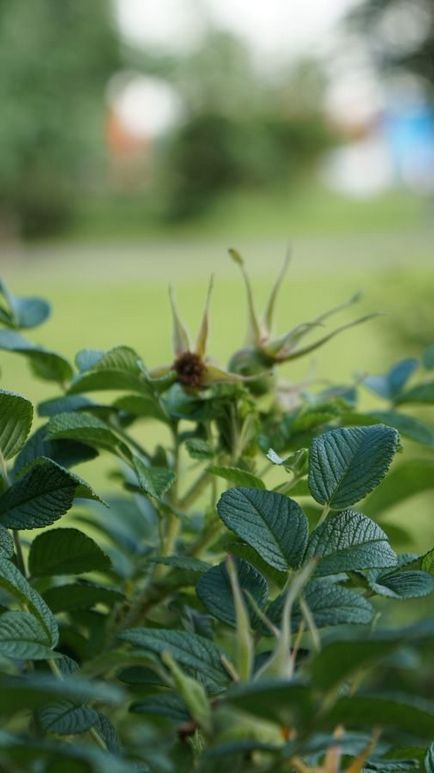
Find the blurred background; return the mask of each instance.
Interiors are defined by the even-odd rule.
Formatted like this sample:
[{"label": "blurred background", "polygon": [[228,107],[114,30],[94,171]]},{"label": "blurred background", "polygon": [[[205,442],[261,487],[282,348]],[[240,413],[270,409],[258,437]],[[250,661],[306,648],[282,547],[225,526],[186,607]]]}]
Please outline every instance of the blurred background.
[{"label": "blurred background", "polygon": [[[246,258],[261,302],[290,244],[294,256],[278,319],[280,332],[362,289],[361,313],[379,310],[386,315],[333,341],[314,361],[288,370],[288,378],[303,378],[307,368],[329,378],[350,381],[355,372],[384,370],[402,353],[417,353],[434,339],[434,259],[434,4],[429,0],[177,0],[0,0],[0,273],[17,293],[46,294],[54,305],[54,318],[38,333],[39,341],[72,357],[82,347],[106,348],[123,342],[136,347],[151,366],[170,360],[170,325],[166,290],[169,280],[175,284],[183,317],[195,328],[210,272],[217,277],[213,307],[211,352],[223,362],[242,339],[244,299],[236,268],[227,257],[227,247],[236,246]],[[50,397],[48,386],[27,385],[25,365],[2,353],[2,382],[37,397]]]}]

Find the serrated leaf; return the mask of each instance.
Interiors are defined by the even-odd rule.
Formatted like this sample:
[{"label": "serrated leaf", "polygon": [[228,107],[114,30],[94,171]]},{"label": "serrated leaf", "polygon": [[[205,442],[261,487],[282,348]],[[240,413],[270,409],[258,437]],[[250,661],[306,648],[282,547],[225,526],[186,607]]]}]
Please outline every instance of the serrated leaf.
[{"label": "serrated leaf", "polygon": [[53,699],[66,700],[79,704],[89,701],[96,701],[106,703],[110,705],[121,705],[125,703],[126,696],[124,690],[114,684],[94,679],[87,679],[82,676],[72,675],[59,679],[47,673],[33,673],[28,675],[14,676],[0,675],[0,715],[10,715],[25,708],[34,709]]},{"label": "serrated leaf", "polygon": [[174,630],[137,628],[127,630],[121,633],[119,638],[132,644],[138,648],[154,654],[160,656],[163,651],[167,650],[178,663],[192,676],[212,692],[219,692],[227,685],[229,678],[227,673],[222,664],[220,651],[211,641],[195,634]]},{"label": "serrated leaf", "polygon": [[0,526],[0,556],[9,559],[13,557],[14,551],[14,545],[13,540],[6,528]]},{"label": "serrated leaf", "polygon": [[397,465],[374,492],[363,503],[364,512],[369,515],[378,516],[388,509],[410,497],[425,491],[434,489],[434,461],[430,459],[411,459]]},{"label": "serrated leaf", "polygon": [[315,574],[323,576],[361,569],[391,567],[396,566],[396,556],[389,544],[387,536],[381,528],[366,516],[352,510],[348,510],[328,518],[311,533],[304,560],[305,562],[313,558],[320,559]]},{"label": "serrated leaf", "polygon": [[62,467],[68,468],[77,464],[94,459],[98,456],[98,451],[90,446],[73,440],[51,440],[46,437],[46,426],[43,426],[31,435],[15,460],[14,467],[14,476],[20,475],[23,470],[27,470],[35,461],[41,457],[46,457],[51,459]]},{"label": "serrated leaf", "polygon": [[37,619],[41,624],[45,630],[47,635],[46,642],[50,647],[56,647],[58,640],[58,628],[56,620],[48,607],[40,595],[32,587],[14,564],[0,555],[0,586],[17,599],[20,604],[24,604],[28,609]]},{"label": "serrated leaf", "polygon": [[230,482],[237,486],[260,489],[265,489],[265,485],[260,478],[248,471],[237,467],[212,465],[207,468],[209,472]]},{"label": "serrated leaf", "polygon": [[81,395],[68,395],[59,397],[46,400],[38,404],[38,415],[42,417],[51,417],[61,413],[71,412],[88,408],[92,408],[95,404],[92,400]]},{"label": "serrated leaf", "polygon": [[3,329],[0,333],[0,349],[25,356],[29,361],[33,371],[40,378],[62,384],[69,381],[73,374],[72,368],[68,361],[58,354],[28,341],[17,332]]},{"label": "serrated leaf", "polygon": [[371,426],[342,428],[332,430],[314,438],[310,451],[309,468],[309,488],[315,500],[334,509],[343,509],[363,498],[376,487],[386,474],[398,446],[399,436],[395,429],[380,424]]},{"label": "serrated leaf", "polygon": [[72,412],[57,415],[50,420],[47,426],[47,435],[49,439],[54,439],[65,438],[79,441],[96,448],[101,448],[110,451],[115,454],[130,458],[131,454],[125,443],[101,420],[91,414],[84,412]]},{"label": "serrated leaf", "polygon": [[45,591],[43,595],[44,599],[54,613],[77,610],[90,609],[98,604],[103,604],[110,608],[117,602],[122,601],[124,597],[121,592],[116,589],[84,581],[52,587]]},{"label": "serrated leaf", "polygon": [[[119,346],[105,353],[86,353],[86,359],[82,356],[80,361],[81,373],[75,377],[69,389],[69,394],[75,394],[88,391],[113,390],[122,390],[137,391],[143,393],[149,392],[144,376],[144,367],[137,353],[131,348],[124,346]],[[82,368],[85,363],[88,367],[86,369]]]},{"label": "serrated leaf", "polygon": [[47,459],[36,465],[25,475],[19,479],[5,492],[0,497],[0,521],[3,526],[14,529],[33,529],[49,525],[58,519],[71,508],[78,485],[78,481],[67,471],[60,467],[52,461]]},{"label": "serrated leaf", "polygon": [[386,375],[378,375],[368,376],[363,379],[362,383],[381,397],[388,400],[395,400],[399,396],[408,380],[418,366],[418,361],[412,357],[401,361],[392,366]]},{"label": "serrated leaf", "polygon": [[[197,595],[210,613],[220,620],[232,626],[236,625],[236,620],[232,589],[225,562],[211,568],[200,577],[196,587]],[[238,580],[240,588],[244,596],[245,605],[251,619],[252,627],[257,622],[255,614],[249,602],[246,592],[250,594],[260,608],[264,607],[268,596],[268,584],[264,576],[252,565],[242,559],[235,559]]]},{"label": "serrated leaf", "polygon": [[61,701],[49,704],[40,708],[37,713],[38,720],[42,728],[47,732],[63,735],[72,735],[84,732],[88,730],[95,725],[98,719],[98,714],[94,709],[88,706],[77,706],[69,701]]},{"label": "serrated leaf", "polygon": [[402,737],[403,734],[409,734],[420,739],[431,740],[434,733],[434,704],[424,701],[400,696],[366,695],[358,695],[350,697],[340,697],[324,720],[328,727],[332,728],[344,722],[347,727],[368,727],[377,726],[383,728],[389,728]]},{"label": "serrated leaf", "polygon": [[260,556],[270,565],[280,570],[284,571],[291,567],[297,568],[301,563],[307,542],[308,530],[307,519],[299,505],[293,500],[278,493],[249,488],[233,488],[223,493],[217,505],[218,512],[226,526],[257,551]]},{"label": "serrated leaf", "polygon": [[424,383],[415,386],[411,389],[401,394],[397,400],[395,401],[398,405],[411,403],[416,404],[434,404],[434,381],[430,382]]},{"label": "serrated leaf", "polygon": [[[370,622],[374,613],[374,609],[368,600],[360,594],[328,580],[313,580],[304,588],[303,597],[313,616],[316,626],[320,628],[344,624],[366,624]],[[266,615],[276,626],[280,627],[286,596],[286,592],[278,596],[267,608]],[[296,603],[292,615],[292,623],[295,629],[302,618],[300,607]]]},{"label": "serrated leaf", "polygon": [[420,443],[428,446],[434,449],[434,429],[425,423],[413,417],[394,411],[375,411],[368,414],[374,417],[380,422],[396,429],[403,436]]},{"label": "serrated leaf", "polygon": [[434,577],[426,571],[415,571],[409,570],[390,573],[382,573],[371,582],[371,586],[372,590],[380,595],[396,599],[405,599],[423,597],[428,595],[434,591]]},{"label": "serrated leaf", "polygon": [[148,494],[159,499],[167,492],[174,482],[176,478],[175,474],[169,469],[162,467],[155,467],[147,465],[136,455],[133,458],[133,465],[136,472],[138,481],[141,488]]},{"label": "serrated leaf", "polygon": [[76,529],[70,528],[52,529],[37,536],[33,542],[30,550],[28,562],[30,574],[36,576],[67,574],[78,574],[91,571],[107,571],[110,567],[110,560],[93,539]]},{"label": "serrated leaf", "polygon": [[8,611],[0,616],[0,655],[17,660],[44,660],[57,657],[47,642],[47,631],[31,613],[24,611]]},{"label": "serrated leaf", "polygon": [[4,459],[8,460],[18,453],[24,444],[30,431],[33,418],[33,406],[28,400],[18,394],[4,390],[0,390],[0,452]]},{"label": "serrated leaf", "polygon": [[151,695],[133,703],[128,709],[133,713],[163,716],[173,720],[179,723],[190,721],[191,718],[183,699],[176,694],[171,692],[167,692],[162,694]]},{"label": "serrated leaf", "polygon": [[393,652],[407,645],[416,646],[434,641],[434,626],[433,621],[425,621],[406,628],[394,630],[377,631],[370,633],[357,632],[343,635],[337,640],[325,645],[312,661],[311,672],[314,685],[325,690],[329,690],[349,678],[349,676],[373,663],[378,662],[387,657]]}]

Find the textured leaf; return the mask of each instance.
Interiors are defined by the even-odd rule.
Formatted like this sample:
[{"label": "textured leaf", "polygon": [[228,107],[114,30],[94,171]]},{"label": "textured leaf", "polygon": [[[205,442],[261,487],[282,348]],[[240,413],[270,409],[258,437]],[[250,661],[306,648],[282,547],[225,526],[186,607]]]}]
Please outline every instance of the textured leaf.
[{"label": "textured leaf", "polygon": [[[303,596],[313,616],[315,623],[318,628],[343,624],[366,624],[370,622],[374,613],[374,609],[368,600],[358,593],[327,580],[313,580],[304,589]],[[269,606],[266,611],[266,615],[276,626],[280,628],[286,593],[282,593]],[[302,618],[301,612],[298,604],[296,604],[293,611],[292,618],[293,627],[296,628]]]},{"label": "textured leaf", "polygon": [[111,608],[115,603],[123,600],[123,595],[118,590],[92,583],[76,582],[77,583],[66,584],[50,588],[43,593],[44,599],[54,613],[62,611],[71,611],[85,609],[89,609],[101,603]]},{"label": "textured leaf", "polygon": [[434,461],[430,459],[411,459],[397,465],[374,492],[363,503],[363,511],[369,515],[378,516],[388,509],[410,497],[425,491],[434,489]]},{"label": "textured leaf", "polygon": [[28,609],[38,620],[46,631],[46,642],[49,646],[56,647],[58,640],[58,628],[57,623],[53,615],[40,595],[31,586],[14,564],[0,555],[0,586],[17,599],[20,603],[25,605]]},{"label": "textured leaf", "polygon": [[423,597],[429,595],[434,589],[434,576],[424,571],[413,570],[388,573],[382,573],[370,584],[373,591],[381,595],[397,599],[403,599]]},{"label": "textured leaf", "polygon": [[396,363],[385,375],[371,376],[366,377],[362,383],[378,395],[388,400],[394,400],[399,396],[408,380],[418,366],[418,361],[412,358],[408,358]]},{"label": "textured leaf", "polygon": [[136,472],[140,487],[148,494],[159,499],[165,494],[174,482],[176,478],[175,474],[169,469],[162,467],[152,467],[146,464],[135,455],[133,461],[134,468]]},{"label": "textured leaf", "polygon": [[[197,594],[210,613],[220,620],[234,626],[236,621],[233,597],[230,581],[225,562],[211,568],[200,577],[196,587]],[[264,607],[268,596],[268,584],[264,576],[248,562],[241,559],[235,559],[238,579],[241,590],[244,594],[247,592],[252,596],[259,607]],[[245,597],[245,605],[248,610],[253,627],[256,621],[256,615],[249,604],[248,597]]]},{"label": "textured leaf", "polygon": [[195,634],[182,631],[159,629],[136,628],[124,631],[119,638],[130,643],[143,650],[159,655],[164,651],[168,651],[179,665],[208,689],[214,692],[220,692],[230,679],[221,662],[221,653],[211,641]]},{"label": "textured leaf", "polygon": [[33,417],[33,406],[29,401],[20,395],[4,390],[0,390],[0,452],[5,460],[10,459],[18,453],[24,444],[30,431]]},{"label": "textured leaf", "polygon": [[209,472],[230,482],[237,486],[261,489],[265,489],[265,485],[260,478],[248,471],[236,467],[232,467],[212,465],[208,469]]},{"label": "textured leaf", "polygon": [[374,417],[380,422],[396,429],[403,436],[420,443],[428,446],[434,449],[434,429],[416,418],[394,411],[374,411],[369,414]]},{"label": "textured leaf", "polygon": [[47,732],[63,735],[72,735],[84,732],[88,730],[95,725],[98,720],[98,714],[94,709],[88,706],[77,706],[69,701],[60,701],[58,702],[49,704],[40,708],[37,714],[40,725]]},{"label": "textured leaf", "polygon": [[367,668],[370,664],[380,661],[398,649],[410,644],[415,645],[434,641],[434,627],[433,620],[402,629],[381,631],[366,634],[359,631],[355,634],[348,634],[324,646],[320,653],[315,656],[311,666],[311,671],[314,685],[326,690],[331,689],[357,671]]},{"label": "textured leaf", "polygon": [[84,412],[73,412],[67,413],[59,414],[51,419],[47,428],[47,436],[52,439],[66,438],[79,441],[97,448],[101,448],[112,452],[118,455],[123,455],[129,458],[130,453],[128,448],[104,422],[91,414]]},{"label": "textured leaf", "polygon": [[334,509],[342,509],[360,500],[374,488],[386,474],[398,445],[399,436],[395,429],[381,425],[335,429],[314,438],[310,453],[309,476],[309,487],[314,499],[323,505],[327,504]]},{"label": "textured leaf", "polygon": [[150,395],[134,394],[120,397],[113,402],[113,407],[122,412],[143,418],[153,418],[166,423],[169,419],[161,407],[158,399]]},{"label": "textured leaf", "polygon": [[411,389],[403,393],[396,401],[397,404],[406,404],[410,403],[417,404],[434,404],[434,381],[430,382],[424,383],[415,386]]},{"label": "textured leaf", "polygon": [[51,524],[67,512],[72,505],[78,484],[77,480],[72,477],[70,473],[57,465],[52,461],[47,459],[36,465],[25,475],[16,482],[4,493],[0,497],[0,523],[7,528],[20,529],[34,529]]},{"label": "textured leaf", "polygon": [[92,539],[77,529],[67,528],[63,529],[52,529],[37,536],[32,544],[29,555],[29,569],[32,576],[68,574],[78,574],[91,571],[107,571],[110,567],[110,559]]},{"label": "textured leaf", "polygon": [[[121,346],[104,353],[98,357],[98,353],[87,353],[85,362],[83,355],[80,360],[81,373],[75,377],[69,389],[70,395],[87,391],[112,390],[123,390],[143,392],[149,392],[144,376],[144,368],[137,353],[129,347]],[[84,364],[91,366],[86,369],[82,368]]]},{"label": "textured leaf", "polygon": [[50,306],[45,300],[38,297],[17,297],[9,290],[3,281],[0,281],[0,293],[6,304],[7,310],[5,314],[2,307],[2,316],[0,320],[14,328],[33,328],[43,323],[50,316]]},{"label": "textured leaf", "polygon": [[217,505],[218,512],[226,526],[257,551],[260,556],[270,565],[280,570],[300,566],[307,542],[308,526],[307,519],[299,505],[293,500],[278,493],[249,488],[233,488],[223,493]]},{"label": "textured leaf", "polygon": [[133,713],[163,716],[173,720],[179,723],[190,721],[191,717],[183,700],[177,695],[170,692],[160,694],[150,695],[140,700],[135,702],[131,705],[129,710]]},{"label": "textured leaf", "polygon": [[9,611],[0,616],[0,655],[10,658],[20,660],[41,660],[54,658],[55,654],[47,644],[47,631],[35,617],[28,612],[22,611]]},{"label": "textured leaf", "polygon": [[80,704],[89,701],[97,701],[113,705],[121,705],[125,703],[125,692],[118,686],[110,683],[75,675],[68,676],[61,679],[46,673],[33,673],[28,675],[14,676],[0,675],[0,714],[9,715],[25,708],[34,709],[54,699],[67,700]]},{"label": "textured leaf", "polygon": [[32,434],[16,458],[14,465],[14,475],[15,477],[23,471],[30,467],[35,461],[41,457],[50,458],[62,467],[68,468],[80,463],[94,459],[98,456],[98,451],[90,446],[71,440],[49,440],[46,435],[46,427],[45,425]]},{"label": "textured leaf", "polygon": [[13,540],[6,528],[0,526],[0,556],[8,559],[13,557],[14,552],[14,545]]},{"label": "textured leaf", "polygon": [[425,701],[408,698],[383,696],[356,695],[352,697],[340,697],[326,717],[327,726],[331,728],[344,722],[346,727],[372,727],[389,728],[395,732],[399,737],[406,733],[421,739],[430,741],[434,734],[434,704]]},{"label": "textured leaf", "polygon": [[38,404],[38,415],[42,417],[51,417],[60,413],[71,412],[79,410],[91,409],[95,404],[92,400],[81,395],[67,395],[47,400],[46,400]]},{"label": "textured leaf", "polygon": [[328,518],[312,532],[306,551],[305,561],[315,557],[320,559],[316,571],[316,575],[329,575],[349,571],[372,568],[393,567],[396,563],[396,556],[389,544],[387,536],[381,528],[366,516],[351,510],[347,510],[339,514]]},{"label": "textured leaf", "polygon": [[54,381],[62,384],[68,381],[72,377],[73,373],[72,367],[66,359],[56,353],[28,341],[16,331],[2,330],[0,333],[0,349],[23,355],[28,359],[35,374],[39,377],[45,380]]}]

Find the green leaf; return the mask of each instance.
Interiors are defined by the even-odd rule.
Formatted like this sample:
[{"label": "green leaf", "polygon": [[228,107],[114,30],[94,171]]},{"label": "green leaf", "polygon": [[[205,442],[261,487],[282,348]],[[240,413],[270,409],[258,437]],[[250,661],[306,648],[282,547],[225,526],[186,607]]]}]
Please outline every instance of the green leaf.
[{"label": "green leaf", "polygon": [[329,690],[346,680],[357,671],[366,669],[370,664],[381,661],[396,650],[409,645],[415,645],[434,642],[434,626],[433,621],[426,621],[403,629],[380,631],[372,633],[366,633],[359,631],[354,634],[341,635],[339,639],[324,646],[320,653],[316,655],[311,665],[311,672],[314,685],[324,690]]},{"label": "green leaf", "polygon": [[363,379],[362,383],[375,393],[387,400],[396,400],[402,391],[409,378],[418,367],[418,361],[412,357],[401,361],[392,366],[386,375],[368,376]]},{"label": "green leaf", "polygon": [[397,465],[375,491],[363,502],[363,511],[369,515],[377,516],[399,503],[412,496],[428,490],[434,489],[434,461],[430,459],[410,459]]},{"label": "green leaf", "polygon": [[427,750],[424,760],[424,765],[426,773],[434,773],[434,741]]},{"label": "green leaf", "polygon": [[120,634],[120,639],[128,642],[143,650],[153,653],[159,657],[164,650],[169,652],[176,661],[192,676],[212,692],[219,692],[227,685],[229,678],[221,659],[221,654],[217,647],[209,640],[197,635],[183,631],[160,629],[137,628],[127,630]]},{"label": "green leaf", "polygon": [[152,467],[144,463],[138,456],[134,455],[133,460],[133,465],[136,472],[140,487],[148,494],[159,499],[167,492],[174,482],[176,478],[175,474],[169,469],[162,467]]},{"label": "green leaf", "polygon": [[87,706],[77,706],[69,701],[59,701],[40,708],[37,713],[38,722],[46,732],[62,735],[72,735],[84,732],[88,730],[96,724],[98,720],[98,715],[94,708]]},{"label": "green leaf", "polygon": [[348,510],[328,518],[312,532],[307,548],[304,561],[314,558],[320,559],[315,574],[323,576],[362,569],[392,567],[396,565],[396,556],[389,544],[387,536],[381,528],[366,516],[352,510]]},{"label": "green leaf", "polygon": [[80,704],[89,701],[97,701],[116,706],[125,704],[126,694],[119,686],[94,679],[87,679],[82,676],[72,675],[59,679],[49,674],[33,673],[28,675],[14,676],[0,675],[0,715],[10,715],[23,709],[35,709],[54,699],[67,700]]},{"label": "green leaf", "polygon": [[14,331],[2,330],[0,333],[0,349],[23,355],[28,359],[34,373],[42,379],[63,384],[71,379],[73,373],[72,367],[66,359],[56,353],[28,341],[22,336]]},{"label": "green leaf", "polygon": [[401,571],[390,573],[383,573],[378,576],[370,583],[372,590],[380,595],[396,599],[405,599],[423,597],[429,595],[434,589],[434,577],[426,571],[409,571]]},{"label": "green leaf", "polygon": [[434,368],[434,344],[429,345],[424,351],[422,355],[422,362],[425,369],[430,370]]},{"label": "green leaf", "polygon": [[62,611],[71,611],[91,608],[98,604],[103,604],[111,608],[115,603],[123,600],[123,595],[118,590],[88,582],[78,582],[57,586],[50,588],[43,593],[44,599],[54,613]]},{"label": "green leaf", "polygon": [[[370,622],[374,613],[374,609],[368,600],[360,594],[328,580],[313,580],[304,588],[303,597],[313,616],[316,626],[320,628],[344,624],[366,624]],[[280,627],[287,593],[282,593],[270,604],[266,611],[266,615],[276,626]],[[296,603],[292,615],[292,624],[295,629],[302,619],[300,607]]]},{"label": "green leaf", "polygon": [[310,722],[314,712],[313,696],[310,688],[296,680],[272,680],[268,679],[233,688],[225,694],[225,702],[232,706],[261,719],[271,721],[287,727],[301,728]]},{"label": "green leaf", "polygon": [[[197,595],[208,610],[212,614],[218,619],[232,626],[236,624],[233,596],[225,562],[211,568],[200,577],[196,587]],[[268,596],[268,584],[264,576],[254,567],[246,561],[239,559],[235,559],[238,581],[244,596],[247,592],[253,597],[256,603],[260,608],[264,607]],[[249,599],[245,596],[245,603],[253,627],[257,621],[256,616],[249,603]]]},{"label": "green leaf", "polygon": [[369,415],[375,417],[379,422],[395,428],[403,436],[420,443],[428,446],[434,449],[434,429],[416,418],[394,411],[372,411]]},{"label": "green leaf", "polygon": [[112,390],[124,390],[149,393],[144,374],[144,367],[137,353],[131,348],[124,346],[119,346],[97,357],[99,353],[92,353],[91,358],[87,353],[85,364],[83,356],[80,361],[80,367],[84,364],[91,366],[75,377],[69,389],[69,394],[74,394],[89,391]]},{"label": "green leaf", "polygon": [[420,384],[405,392],[396,400],[396,404],[400,405],[409,403],[418,404],[434,404],[434,381],[429,382]]},{"label": "green leaf", "polygon": [[18,297],[12,294],[3,281],[0,281],[0,295],[4,299],[7,310],[1,308],[1,315],[0,320],[9,326],[15,328],[33,328],[43,323],[50,316],[50,306],[45,300],[38,297]]},{"label": "green leaf", "polygon": [[399,436],[395,429],[379,424],[374,426],[339,428],[325,433],[314,439],[311,447],[309,469],[309,488],[315,500],[334,509],[342,509],[360,500],[376,487],[386,474],[398,446]]},{"label": "green leaf", "polygon": [[430,741],[434,734],[434,704],[425,701],[395,696],[381,696],[358,695],[351,697],[341,697],[327,715],[325,721],[328,727],[332,728],[344,722],[346,727],[370,727],[389,728],[400,736],[407,733],[420,739]]},{"label": "green leaf", "polygon": [[59,414],[51,419],[47,426],[47,432],[48,438],[53,439],[65,438],[79,441],[99,449],[100,448],[110,451],[115,454],[130,458],[131,454],[128,448],[104,422],[91,414],[84,412],[73,412]]},{"label": "green leaf", "polygon": [[51,524],[67,512],[72,505],[78,484],[78,480],[65,470],[50,460],[46,459],[37,464],[25,475],[16,482],[0,496],[0,522],[4,527],[16,529],[34,529]]},{"label": "green leaf", "polygon": [[156,419],[167,423],[168,419],[167,416],[161,407],[158,399],[151,395],[134,394],[120,397],[113,402],[113,407],[118,410],[136,417]]},{"label": "green leaf", "polygon": [[37,536],[33,542],[30,550],[28,562],[30,574],[36,576],[68,574],[78,574],[91,571],[107,571],[110,567],[110,560],[93,539],[76,529],[70,528],[52,529]]},{"label": "green leaf", "polygon": [[49,440],[46,435],[46,426],[43,426],[31,435],[15,460],[14,467],[14,476],[20,475],[23,470],[26,471],[35,461],[41,457],[46,457],[51,459],[63,468],[68,468],[77,464],[94,459],[98,456],[98,451],[88,445],[72,440]]},{"label": "green leaf", "polygon": [[173,720],[179,723],[191,721],[191,717],[183,700],[177,694],[170,692],[159,694],[151,695],[133,703],[128,709],[133,713],[163,716]]},{"label": "green leaf", "polygon": [[81,395],[68,395],[47,400],[46,400],[38,404],[38,415],[42,417],[51,417],[60,413],[71,412],[86,409],[86,408],[90,409],[96,404],[91,400]]},{"label": "green leaf", "polygon": [[0,556],[9,559],[13,557],[14,551],[14,545],[13,540],[6,528],[0,526]]},{"label": "green leaf", "polygon": [[209,472],[228,481],[237,486],[260,489],[265,489],[265,485],[260,478],[248,471],[237,467],[211,465],[207,468]]},{"label": "green leaf", "polygon": [[0,655],[17,660],[44,660],[56,657],[51,648],[47,644],[47,631],[36,618],[28,612],[22,611],[9,611],[0,616]]},{"label": "green leaf", "polygon": [[18,453],[24,444],[30,431],[33,418],[33,406],[28,400],[18,394],[0,389],[0,453],[5,460],[10,459]]},{"label": "green leaf", "polygon": [[215,451],[212,445],[208,441],[198,438],[190,438],[185,443],[187,450],[190,456],[195,459],[204,460],[208,460],[213,458],[215,454]]},{"label": "green leaf", "polygon": [[280,570],[286,570],[290,567],[298,567],[301,563],[307,542],[308,530],[307,519],[299,505],[293,500],[278,493],[249,488],[233,488],[223,493],[217,505],[218,512],[226,526],[257,551],[260,556],[270,565]]},{"label": "green leaf", "polygon": [[25,605],[28,609],[38,620],[46,631],[46,643],[51,647],[56,647],[58,640],[58,628],[56,620],[48,607],[40,595],[32,587],[14,564],[0,555],[0,587],[3,588],[17,599],[21,605]]}]

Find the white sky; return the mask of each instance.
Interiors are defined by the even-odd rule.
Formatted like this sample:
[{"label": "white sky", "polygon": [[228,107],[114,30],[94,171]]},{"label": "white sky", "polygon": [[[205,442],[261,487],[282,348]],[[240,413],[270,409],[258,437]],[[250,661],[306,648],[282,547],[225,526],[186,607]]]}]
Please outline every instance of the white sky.
[{"label": "white sky", "polygon": [[320,48],[334,28],[336,23],[356,0],[116,0],[117,13],[123,33],[132,41],[154,44],[168,48],[179,48],[189,44],[194,38],[203,22],[208,18],[245,36],[253,45],[258,53],[277,58],[309,51],[312,46]]}]

